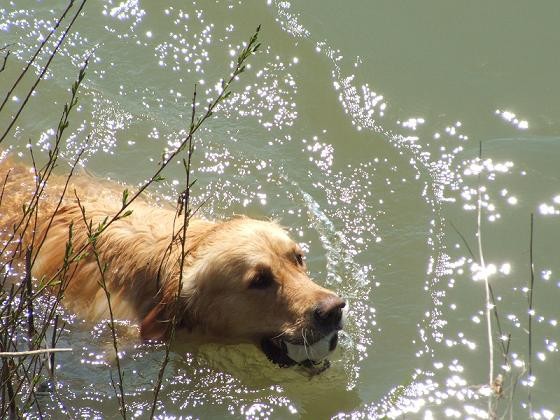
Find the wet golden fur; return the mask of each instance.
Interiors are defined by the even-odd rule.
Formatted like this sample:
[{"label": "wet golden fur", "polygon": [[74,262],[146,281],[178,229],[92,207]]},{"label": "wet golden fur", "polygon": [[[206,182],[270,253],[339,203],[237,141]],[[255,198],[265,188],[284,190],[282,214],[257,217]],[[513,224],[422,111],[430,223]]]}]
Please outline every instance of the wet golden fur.
[{"label": "wet golden fur", "polygon": [[[223,340],[257,342],[267,337],[281,336],[294,341],[299,341],[307,328],[312,334],[313,310],[319,302],[338,297],[315,283],[308,277],[298,246],[277,223],[240,217],[218,222],[196,219],[191,220],[187,233],[187,255],[183,273],[183,285],[178,307],[174,303],[179,281],[180,246],[176,240],[170,248],[175,213],[174,209],[159,207],[142,198],[131,204],[132,214],[112,224],[100,237],[96,245],[101,262],[107,266],[105,277],[110,294],[115,318],[128,319],[141,325],[141,334],[146,339],[161,339],[165,334],[171,316],[175,314],[181,327]],[[73,246],[76,251],[87,243],[87,231],[74,192],[78,195],[94,228],[104,219],[116,213],[121,205],[121,189],[112,184],[81,175],[71,182],[62,205],[56,210],[57,203],[63,188],[65,178],[53,175],[40,202],[36,230],[17,231],[22,235],[23,249],[32,244],[36,253],[42,241],[33,270],[34,277],[42,282],[56,277],[63,262],[71,223],[73,227]],[[67,308],[90,320],[108,318],[107,299],[99,284],[102,278],[91,249],[77,264],[72,264],[65,279],[68,283],[63,302]],[[33,173],[28,167],[6,160],[0,163],[0,184],[7,177],[0,209],[0,238],[6,239],[20,219],[23,205],[30,200],[35,185]],[[273,283],[265,287],[256,283],[262,278]]]}]

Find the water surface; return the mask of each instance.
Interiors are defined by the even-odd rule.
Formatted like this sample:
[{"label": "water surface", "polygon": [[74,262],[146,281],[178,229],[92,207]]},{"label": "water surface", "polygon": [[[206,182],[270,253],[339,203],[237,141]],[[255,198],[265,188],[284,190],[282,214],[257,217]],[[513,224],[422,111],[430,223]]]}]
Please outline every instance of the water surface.
[{"label": "water surface", "polygon": [[[552,0],[533,3],[511,1],[452,3],[436,0],[408,3],[373,1],[323,1],[107,2],[90,0],[7,143],[24,158],[28,140],[36,150],[47,150],[79,65],[89,53],[92,57],[63,153],[69,162],[92,136],[84,162],[88,172],[135,186],[152,175],[163,150],[175,147],[189,125],[192,90],[196,82],[201,106],[216,93],[215,84],[228,73],[243,43],[260,23],[262,48],[234,88],[234,93],[195,139],[196,204],[208,200],[203,214],[218,219],[237,214],[279,218],[306,251],[310,272],[317,281],[344,296],[350,304],[350,323],[327,373],[310,378],[300,369],[277,369],[251,346],[175,346],[157,412],[160,416],[311,418],[346,417],[487,418],[489,357],[484,280],[477,243],[479,206],[482,251],[508,353],[504,359],[497,322],[492,318],[495,375],[503,375],[502,397],[491,400],[497,416],[555,418],[559,415],[558,304],[560,281],[556,241],[560,233],[559,132],[560,98],[557,18],[560,6]],[[114,417],[118,406],[110,384],[111,336],[103,323],[94,328],[68,315],[70,324],[63,340],[77,351],[59,358],[57,385],[65,408],[72,416]],[[0,86],[4,92],[65,7],[65,2],[18,1],[0,5],[0,43],[13,44],[7,69],[0,76]],[[129,344],[124,350],[125,387],[132,414],[147,416],[163,350],[155,346]],[[533,353],[528,354],[528,303],[530,214],[535,213]],[[177,164],[154,193],[173,201],[183,182],[182,167]],[[15,92],[9,108],[15,110],[24,94]],[[0,127],[9,120],[4,112]]]}]

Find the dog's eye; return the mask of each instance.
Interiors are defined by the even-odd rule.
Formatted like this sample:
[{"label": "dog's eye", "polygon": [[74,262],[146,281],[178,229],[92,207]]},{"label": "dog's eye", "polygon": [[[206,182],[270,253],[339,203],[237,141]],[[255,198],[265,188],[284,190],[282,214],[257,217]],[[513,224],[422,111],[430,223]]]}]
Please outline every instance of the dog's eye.
[{"label": "dog's eye", "polygon": [[295,256],[296,262],[299,266],[303,266],[304,265],[304,261],[303,254],[301,253],[296,253]]},{"label": "dog's eye", "polygon": [[270,287],[274,283],[274,279],[272,273],[268,270],[259,270],[254,276],[251,280],[249,287],[253,289],[264,289]]}]

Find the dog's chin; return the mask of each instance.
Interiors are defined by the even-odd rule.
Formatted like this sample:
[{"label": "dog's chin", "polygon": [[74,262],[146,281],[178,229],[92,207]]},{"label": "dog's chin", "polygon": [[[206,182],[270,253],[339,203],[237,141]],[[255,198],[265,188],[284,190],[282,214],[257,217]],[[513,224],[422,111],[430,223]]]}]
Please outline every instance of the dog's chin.
[{"label": "dog's chin", "polygon": [[312,344],[295,343],[276,338],[266,338],[261,341],[261,348],[267,357],[274,363],[282,367],[289,367],[297,364],[308,365],[316,365],[324,361],[330,353],[334,351],[338,342],[338,331],[333,331]]}]

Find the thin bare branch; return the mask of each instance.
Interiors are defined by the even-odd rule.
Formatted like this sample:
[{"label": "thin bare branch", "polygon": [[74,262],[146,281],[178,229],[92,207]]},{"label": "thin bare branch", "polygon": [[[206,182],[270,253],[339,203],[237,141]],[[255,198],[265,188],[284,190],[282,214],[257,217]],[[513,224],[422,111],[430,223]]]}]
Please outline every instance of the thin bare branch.
[{"label": "thin bare branch", "polygon": [[[0,72],[3,72],[5,69],[7,61],[11,53],[11,51],[10,50],[6,50],[6,54],[2,57],[3,62],[2,63],[2,67],[0,68]],[[4,50],[3,48],[2,50]]]},{"label": "thin bare branch", "polygon": [[0,113],[10,97],[31,66],[35,61],[39,54],[55,32],[59,28],[60,24],[74,4],[74,0],[70,0],[69,4],[60,16],[55,24],[38,48],[21,73],[10,89],[7,93],[5,98],[0,106]]},{"label": "thin bare branch", "polygon": [[[488,278],[482,245],[482,196],[481,175],[479,172],[478,181],[477,217],[477,237],[478,253],[480,268],[482,272],[485,286],[485,309],[487,332],[488,347],[489,359],[488,386],[491,386],[494,380],[494,346],[491,317],[491,306],[489,278]],[[488,414],[491,418],[493,415],[493,397],[491,394],[488,398]],[[479,145],[479,161],[482,161],[482,142]]]},{"label": "thin bare branch", "polygon": [[[41,72],[23,100],[18,110],[11,120],[3,134],[0,138],[0,144],[4,140],[19,118],[27,103],[48,69],[52,61],[57,54],[60,47],[70,32],[73,25],[80,14],[87,0],[83,0],[72,19],[60,38]],[[7,96],[0,108],[0,112],[9,97]],[[75,0],[71,0],[72,5]]]},{"label": "thin bare branch", "polygon": [[85,207],[81,203],[75,190],[74,194],[81,212],[82,220],[83,221],[88,233],[88,242],[91,247],[101,278],[100,285],[104,292],[106,297],[110,317],[109,321],[109,325],[112,335],[112,340],[119,379],[118,387],[121,395],[116,395],[120,403],[120,408],[123,419],[126,419],[126,409],[124,388],[123,381],[123,374],[120,363],[120,355],[118,349],[118,341],[116,333],[115,320],[112,307],[110,293],[108,289],[105,274],[107,269],[107,265],[103,265],[96,244],[101,232],[100,225],[94,232],[93,227],[93,220],[87,220]]},{"label": "thin bare branch", "polygon": [[0,352],[0,357],[4,358],[15,357],[24,357],[28,356],[48,353],[67,352],[71,352],[74,350],[71,348],[46,348],[44,349],[32,350],[28,351],[6,352]]},{"label": "thin bare branch", "polygon": [[11,169],[9,170],[8,170],[4,179],[0,193],[0,207],[1,207],[6,185],[8,181],[9,177],[11,173]]},{"label": "thin bare branch", "polygon": [[[192,156],[194,152],[194,135],[204,121],[212,116],[217,105],[227,98],[230,94],[229,88],[231,84],[244,70],[246,60],[261,46],[257,42],[260,26],[258,26],[245,49],[241,52],[237,59],[237,65],[227,82],[222,80],[222,89],[219,94],[208,106],[205,114],[197,119],[196,114],[196,102],[197,90],[195,84],[191,107],[191,122],[188,134],[181,144],[162,164],[149,183],[154,182],[165,167],[182,151],[187,147],[187,158],[182,160],[186,175],[185,189],[179,194],[177,207],[176,216],[182,215],[182,225],[179,230],[180,234],[179,238],[181,248],[179,278],[178,287],[174,304],[176,308],[179,303],[183,280],[183,269],[187,255],[186,244],[187,230],[191,214],[190,203],[190,190],[192,186],[191,177]],[[150,418],[154,416],[165,370],[169,360],[169,355],[178,320],[177,310],[173,310],[171,317],[168,337],[165,347],[165,353],[154,390],[154,396],[151,409]],[[176,234],[172,233],[170,247],[175,242]],[[141,192],[146,187],[142,187],[137,194]]]},{"label": "thin bare branch", "polygon": [[[530,274],[529,289],[528,304],[529,308],[528,315],[528,371],[529,381],[533,383],[532,366],[532,358],[533,348],[532,350],[533,337],[532,322],[534,314],[533,304],[534,286],[534,272],[533,249],[534,223],[534,214],[531,212],[530,221],[530,247],[529,251],[530,261]],[[531,395],[532,384],[528,388],[529,417],[533,419],[532,402],[532,393]]]}]

